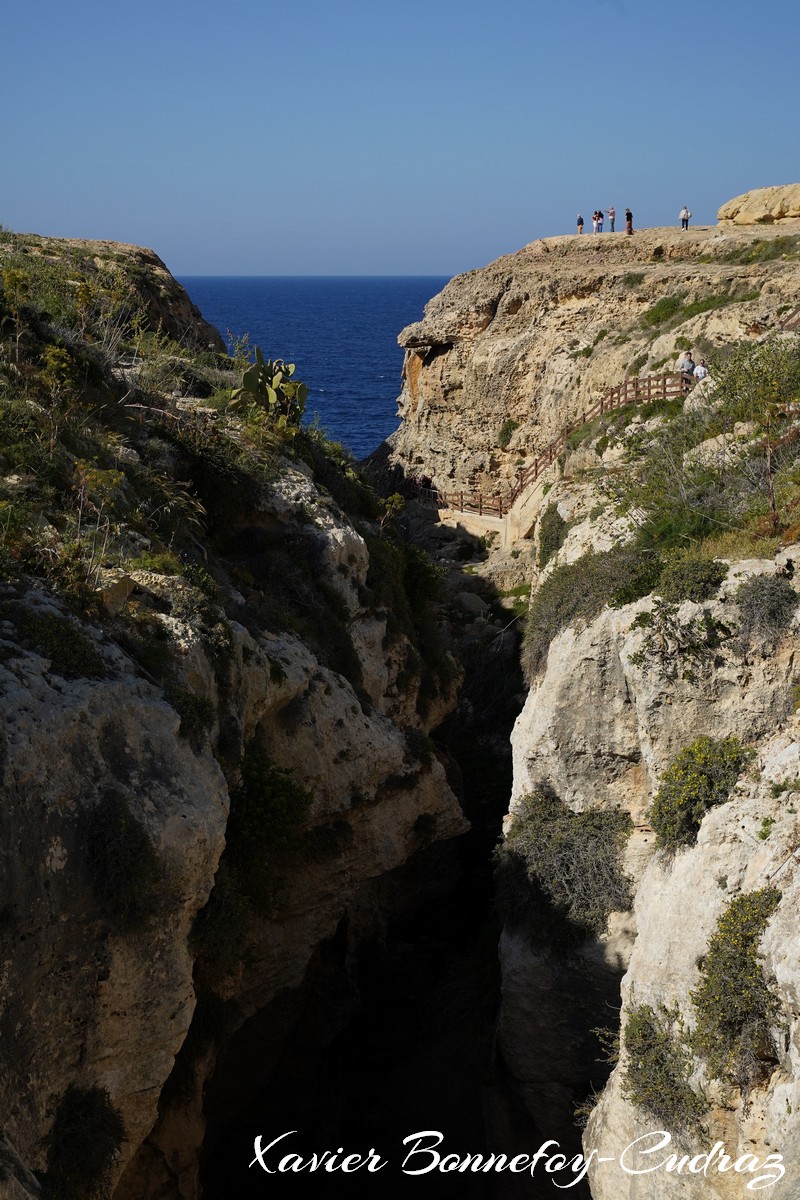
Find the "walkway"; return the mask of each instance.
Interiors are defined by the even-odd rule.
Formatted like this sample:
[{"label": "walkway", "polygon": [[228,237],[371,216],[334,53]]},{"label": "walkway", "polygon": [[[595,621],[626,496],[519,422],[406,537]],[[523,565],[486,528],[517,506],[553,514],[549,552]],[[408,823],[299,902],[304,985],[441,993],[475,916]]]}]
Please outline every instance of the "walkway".
[{"label": "walkway", "polygon": [[545,483],[544,475],[564,449],[571,434],[597,417],[631,404],[643,404],[687,395],[693,385],[678,373],[632,378],[610,389],[591,407],[582,411],[577,419],[562,430],[527,468],[520,471],[513,487],[503,495],[461,490],[449,492],[409,482],[410,493],[421,503],[434,506],[441,510],[479,518],[478,522],[468,520],[463,523],[468,527],[478,525],[482,533],[497,530],[501,533],[504,546],[524,535],[520,530],[527,520],[527,512],[535,495]]}]

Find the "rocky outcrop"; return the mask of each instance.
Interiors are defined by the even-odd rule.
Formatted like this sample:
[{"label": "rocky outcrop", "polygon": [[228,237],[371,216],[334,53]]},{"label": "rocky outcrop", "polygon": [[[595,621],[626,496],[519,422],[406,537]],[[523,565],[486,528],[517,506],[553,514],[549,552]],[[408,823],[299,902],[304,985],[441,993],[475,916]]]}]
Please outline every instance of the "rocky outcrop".
[{"label": "rocky outcrop", "polygon": [[[794,710],[797,622],[775,648],[737,643],[736,591],[745,578],[789,569],[800,551],[791,546],[775,561],[733,562],[716,600],[699,605],[684,601],[677,619],[688,627],[703,610],[732,636],[704,662],[684,671],[674,645],[662,661],[641,653],[646,635],[637,614],[651,611],[652,598],[604,612],[589,623],[566,629],[551,642],[545,667],[533,684],[513,733],[514,777],[513,815],[525,794],[543,786],[553,789],[574,812],[622,809],[633,818],[623,866],[636,887],[633,912],[612,914],[605,934],[567,961],[531,950],[524,936],[506,931],[502,942],[503,998],[498,1046],[532,1116],[548,1135],[569,1139],[573,1108],[587,1077],[585,1038],[592,1023],[577,1001],[582,997],[597,1017],[617,1008],[621,976],[623,1026],[631,1003],[680,1008],[687,1027],[693,1025],[689,993],[699,985],[699,968],[720,914],[733,897],[772,884],[783,894],[763,944],[765,972],[778,994],[781,1056],[764,1085],[747,1096],[733,1094],[705,1079],[698,1061],[699,1082],[712,1098],[706,1150],[721,1139],[730,1155],[782,1153],[792,1179],[774,1192],[789,1197],[797,1186],[797,1149],[790,1116],[800,1096],[797,1067],[798,1024],[796,967],[790,950],[795,941],[797,826],[793,791],[800,746],[800,724]],[[706,816],[696,845],[670,858],[657,850],[647,813],[664,771],[680,750],[703,734],[718,738],[736,736],[756,749],[756,759],[736,788],[734,799]],[[618,1165],[624,1148],[660,1125],[631,1103],[624,1086],[624,1055],[590,1120],[583,1144],[615,1161],[592,1168],[592,1194],[595,1198],[687,1195],[726,1198],[741,1194],[741,1178],[724,1174],[707,1178],[627,1175]],[[574,559],[566,542],[558,559]],[[567,485],[560,503],[567,508],[571,491]]]},{"label": "rocky outcrop", "polygon": [[65,264],[74,271],[76,287],[79,280],[95,284],[109,295],[115,291],[114,304],[123,303],[130,313],[138,303],[143,307],[150,329],[164,334],[180,346],[194,351],[227,354],[227,348],[218,330],[208,323],[160,258],[150,249],[128,244],[103,240],[46,237],[30,234],[7,234],[0,241],[0,260],[9,255],[20,255],[62,268]]},{"label": "rocky outcrop", "polygon": [[[195,1005],[193,922],[208,899],[226,839],[229,783],[210,750],[223,723],[235,718],[235,746],[257,743],[313,797],[305,828],[321,849],[298,857],[285,874],[275,915],[259,919],[238,967],[214,985],[227,1004],[229,1035],[279,995],[300,987],[319,946],[334,937],[343,920],[350,923],[349,952],[354,954],[363,936],[376,937],[405,896],[402,885],[384,883],[427,847],[465,832],[467,825],[438,758],[406,731],[430,727],[452,703],[446,692],[433,698],[424,721],[415,708],[420,679],[407,669],[401,644],[385,651],[387,613],[365,608],[362,599],[370,556],[363,539],[343,515],[321,499],[306,469],[286,462],[261,500],[259,516],[290,532],[301,513],[305,538],[318,544],[322,573],[347,607],[366,689],[358,695],[349,680],[324,665],[296,636],[263,628],[255,633],[219,610],[226,664],[199,626],[202,594],[180,578],[132,570],[125,593],[151,596],[176,654],[181,681],[216,714],[209,743],[180,737],[181,719],[164,693],[99,629],[80,625],[40,593],[9,592],[0,598],[5,812],[1,853],[7,886],[2,916],[3,1132],[26,1169],[44,1170],[46,1136],[69,1083],[106,1089],[127,1134],[117,1166],[119,1196],[194,1196],[203,1134],[202,1090],[215,1058],[200,1056],[193,1095],[165,1108],[153,1135],[162,1092],[191,1023]],[[96,879],[91,821],[113,801],[145,832],[161,866],[152,907],[130,928],[105,892],[126,886],[125,878]],[[46,655],[48,620],[76,649],[70,656]],[[411,686],[398,688],[401,669]]]},{"label": "rocky outcrop", "polygon": [[[79,1079],[107,1088],[124,1119],[129,1154],[153,1126],[158,1096],[193,1016],[194,994],[188,936],[196,912],[207,902],[222,847],[229,799],[223,775],[209,751],[197,755],[178,733],[180,720],[157,687],[140,677],[124,654],[97,631],[75,626],[36,593],[28,597],[4,597],[0,683],[4,721],[2,856],[5,883],[2,914],[3,978],[0,1002],[3,1037],[2,1103],[4,1131],[28,1167],[44,1168],[43,1138],[69,1082]],[[109,812],[109,841],[101,838],[104,856],[119,850],[111,806],[120,806],[146,833],[162,867],[157,903],[132,936],[108,889],[125,892],[132,863],[122,860],[99,879],[102,864],[91,864],[91,814]],[[46,632],[45,621],[61,621],[61,636],[85,647],[86,663],[64,663],[18,645],[17,628],[24,612],[27,626]]]},{"label": "rocky outcrop", "polygon": [[399,339],[406,352],[399,410],[403,424],[388,442],[388,462],[409,477],[429,476],[440,489],[479,488],[488,493],[506,491],[517,472],[607,390],[627,377],[675,370],[681,346],[693,345],[707,356],[726,344],[779,329],[782,313],[796,304],[800,267],[794,256],[762,263],[757,241],[777,234],[761,227],[755,233],[726,222],[716,228],[644,229],[627,238],[624,233],[546,238],[477,270],[456,277],[426,307],[423,320],[405,329]]},{"label": "rocky outcrop", "polygon": [[[746,1095],[721,1087],[698,1070],[694,1087],[705,1090],[711,1103],[703,1134],[695,1136],[690,1147],[676,1145],[648,1158],[629,1151],[623,1164],[639,1170],[666,1158],[670,1152],[698,1154],[721,1142],[732,1161],[744,1159],[746,1173],[721,1172],[713,1165],[704,1175],[662,1170],[636,1177],[619,1167],[625,1148],[662,1126],[627,1100],[624,1079],[625,1061],[616,1069],[589,1122],[584,1142],[615,1161],[594,1166],[591,1177],[594,1200],[633,1200],[644,1196],[731,1199],[745,1194],[746,1182],[764,1171],[769,1156],[780,1155],[783,1176],[769,1188],[770,1194],[788,1199],[797,1193],[800,1176],[800,1135],[794,1115],[800,1102],[800,1055],[797,965],[798,839],[795,793],[782,790],[800,767],[800,722],[792,716],[781,730],[761,741],[757,760],[730,803],[708,814],[695,844],[671,861],[658,855],[650,863],[640,883],[636,901],[638,936],[622,988],[623,1026],[633,1005],[650,1005],[654,1011],[678,1006],[688,1026],[692,1021],[690,992],[700,984],[700,968],[720,917],[733,898],[768,887],[778,888],[781,898],[760,945],[763,972],[779,1004],[776,1026],[778,1057],[763,1084]],[[779,1179],[773,1168],[766,1178]]]},{"label": "rocky outcrop", "polygon": [[745,193],[725,203],[718,211],[718,219],[721,224],[729,222],[735,225],[767,225],[800,222],[800,184],[789,184],[757,189]]},{"label": "rocky outcrop", "polygon": [[[328,967],[343,980],[339,1005],[319,1022],[333,1039],[360,1004],[353,965],[366,943],[379,944],[391,921],[450,887],[458,866],[447,845],[469,828],[453,788],[458,775],[427,735],[454,706],[461,670],[445,646],[425,586],[437,573],[376,519],[381,507],[365,486],[329,459],[320,439],[298,437],[305,455],[290,452],[274,431],[248,426],[137,376],[135,417],[119,403],[128,367],[117,343],[115,355],[94,354],[105,308],[85,327],[56,330],[42,278],[33,265],[15,267],[30,286],[15,329],[32,389],[7,403],[25,433],[2,446],[3,570],[13,581],[0,588],[0,685],[3,816],[0,827],[0,1197],[35,1196],[48,1170],[50,1191],[93,1190],[101,1183],[58,1179],[52,1149],[83,1105],[125,1127],[117,1153],[113,1127],[102,1189],[121,1197],[196,1197],[209,1087],[224,1092],[228,1047],[244,1027],[269,1026],[273,1059],[247,1054],[241,1093],[262,1085],[292,1036],[293,998],[315,991]],[[61,288],[87,284],[79,299],[105,297],[117,276],[149,304],[150,324],[186,346],[211,335],[184,305],[188,298],[149,250],[14,236],[14,263],[59,258]],[[80,437],[64,451],[54,432],[38,463],[62,474],[45,489],[20,448],[46,404],[65,421],[79,410]],[[89,395],[72,379],[68,400],[38,376],[43,346],[56,336],[95,365]],[[252,821],[238,837],[253,855],[246,868],[231,866],[231,815],[249,760],[260,770]],[[168,349],[188,387],[207,368],[229,384],[218,362]],[[405,586],[414,568],[420,593],[412,605]],[[334,489],[362,515],[350,518],[333,496]],[[211,1105],[218,1123],[236,1103]]]}]

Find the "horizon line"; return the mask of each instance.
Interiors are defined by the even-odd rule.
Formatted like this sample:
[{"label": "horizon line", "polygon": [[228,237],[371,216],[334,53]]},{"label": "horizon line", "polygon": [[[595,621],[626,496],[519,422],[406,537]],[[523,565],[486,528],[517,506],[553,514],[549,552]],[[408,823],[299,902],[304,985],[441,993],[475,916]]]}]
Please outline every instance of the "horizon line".
[{"label": "horizon line", "polygon": [[[312,272],[268,274],[262,273],[231,273],[225,274],[214,272],[188,272],[177,270],[172,274],[189,278],[273,278],[277,279],[316,278],[347,278],[358,279],[387,278],[453,278],[454,274],[445,272],[403,273],[391,272],[369,273],[326,273]],[[465,272],[455,272],[460,275]]]}]

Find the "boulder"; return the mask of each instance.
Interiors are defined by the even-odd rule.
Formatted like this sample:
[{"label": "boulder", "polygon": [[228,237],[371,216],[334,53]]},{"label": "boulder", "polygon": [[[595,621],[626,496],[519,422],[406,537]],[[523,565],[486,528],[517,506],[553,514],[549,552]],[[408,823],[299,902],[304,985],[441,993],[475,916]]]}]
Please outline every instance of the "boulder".
[{"label": "boulder", "polygon": [[745,193],[723,204],[717,213],[719,222],[728,222],[738,225],[771,224],[779,222],[800,221],[800,184],[789,184],[756,189]]}]

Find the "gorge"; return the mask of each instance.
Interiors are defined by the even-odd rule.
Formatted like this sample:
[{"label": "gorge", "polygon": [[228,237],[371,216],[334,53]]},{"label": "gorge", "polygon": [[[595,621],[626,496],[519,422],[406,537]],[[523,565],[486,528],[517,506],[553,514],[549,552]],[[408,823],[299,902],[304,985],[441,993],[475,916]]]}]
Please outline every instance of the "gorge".
[{"label": "gorge", "polygon": [[[318,432],[274,427],[269,410],[227,408],[241,372],[154,254],[130,247],[3,234],[2,626],[3,746],[0,1195],[186,1199],[258,1192],[266,1181],[248,1169],[254,1142],[298,1129],[293,1152],[352,1151],[401,1162],[403,1137],[438,1129],[454,1154],[531,1154],[549,1138],[574,1155],[600,1148],[587,1173],[592,1197],[743,1196],[741,1173],[628,1175],[618,1167],[625,1146],[662,1127],[696,1151],[722,1141],[732,1157],[782,1155],[786,1171],[770,1193],[790,1198],[798,1185],[797,792],[800,769],[796,690],[797,424],[800,213],[771,190],[722,209],[717,227],[547,239],[451,282],[404,334],[402,426],[363,474]],[[383,502],[368,478],[398,489],[414,478],[499,496],[565,425],[578,426],[519,507],[511,534],[492,517]],[[310,1177],[319,1190],[465,1196],[551,1196],[564,1175],[460,1171],[409,1178],[387,1171]],[[579,420],[595,399],[622,380],[672,372],[690,347],[713,363],[710,379],[681,396]],[[720,1020],[718,990],[736,1010],[741,981],[725,955],[728,937],[749,971],[738,1026]]]}]

